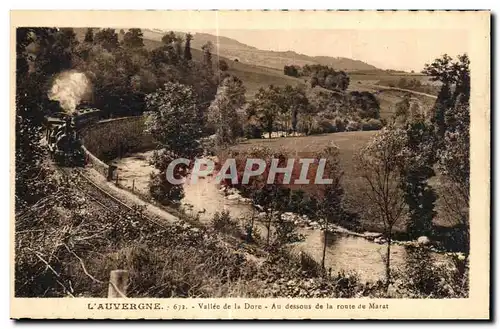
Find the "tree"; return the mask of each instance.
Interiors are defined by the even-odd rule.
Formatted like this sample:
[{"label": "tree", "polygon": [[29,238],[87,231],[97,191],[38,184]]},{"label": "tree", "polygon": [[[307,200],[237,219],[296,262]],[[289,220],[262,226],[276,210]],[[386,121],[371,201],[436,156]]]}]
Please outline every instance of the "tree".
[{"label": "tree", "polygon": [[449,109],[452,103],[452,97],[450,87],[448,83],[442,85],[437,98],[436,102],[434,106],[434,114],[431,120],[437,128],[436,131],[439,140],[443,139],[446,129],[445,118],[447,110]]},{"label": "tree", "polygon": [[392,130],[384,128],[364,147],[360,151],[357,156],[356,165],[359,174],[367,184],[367,188],[365,194],[368,199],[374,205],[376,214],[383,223],[385,237],[387,241],[387,251],[385,259],[386,267],[386,290],[390,283],[391,276],[390,267],[390,251],[392,240],[392,235],[394,226],[404,215],[406,206],[405,201],[405,195],[399,183],[401,168],[405,161],[404,145],[407,145],[407,138],[405,132],[399,129]]},{"label": "tree", "polygon": [[299,77],[299,71],[297,67],[293,65],[287,66],[289,65],[285,65],[284,68],[284,74],[289,76],[298,77]]},{"label": "tree", "polygon": [[272,132],[276,121],[282,109],[281,95],[281,88],[271,85],[266,89],[260,88],[255,97],[250,103],[247,112],[248,117],[255,117],[261,125],[268,133],[270,139],[272,136]]},{"label": "tree", "polygon": [[299,114],[304,113],[306,108],[310,107],[309,101],[306,95],[304,86],[300,85],[293,87],[289,85],[286,85],[282,92],[283,93],[282,100],[283,104],[282,109],[282,113],[286,119],[285,123],[285,127],[287,131],[291,128],[293,132],[297,132],[297,125],[299,117]]},{"label": "tree", "polygon": [[433,168],[436,160],[434,130],[433,126],[427,123],[423,117],[419,116],[409,119],[404,128],[406,138],[405,153],[406,151],[405,161],[401,171],[401,184],[404,191],[405,199],[408,206],[409,220],[407,223],[407,231],[410,238],[415,239],[422,235],[429,236],[432,230],[432,221],[436,213],[434,210],[435,203],[437,196],[433,188],[429,185],[428,180],[435,175]]},{"label": "tree", "polygon": [[163,87],[152,93],[146,96],[146,130],[154,139],[159,146],[168,150],[179,156],[192,159],[201,153],[200,146],[198,141],[201,136],[201,129],[198,124],[197,115],[198,117],[196,95],[191,87],[177,83],[166,83]]},{"label": "tree", "polygon": [[353,91],[349,93],[348,107],[353,107],[361,118],[365,118],[370,119],[368,118],[380,119],[380,105],[376,97],[372,93],[365,91],[360,92],[356,91]]},{"label": "tree", "polygon": [[139,49],[143,47],[144,47],[143,37],[143,33],[141,29],[137,28],[132,28],[127,31],[123,37],[123,43],[125,47],[132,49]]},{"label": "tree", "polygon": [[184,50],[184,58],[186,61],[190,61],[192,60],[191,47],[191,41],[193,38],[191,34],[187,32],[186,37],[186,38]]},{"label": "tree", "polygon": [[176,34],[172,31],[170,31],[170,32],[164,35],[161,40],[165,45],[169,45],[173,43],[174,43],[177,38]]},{"label": "tree", "polygon": [[333,180],[331,184],[327,184],[316,199],[316,206],[317,210],[314,214],[320,221],[324,234],[322,258],[321,264],[323,269],[325,269],[326,248],[328,243],[327,239],[328,237],[329,224],[338,221],[338,220],[342,213],[342,200],[344,191],[341,185],[341,180],[343,173],[340,167],[339,156],[339,148],[335,145],[329,145],[323,150],[317,153],[315,157],[318,162],[323,158],[325,162],[324,173],[325,177]]},{"label": "tree", "polygon": [[229,68],[228,64],[223,60],[219,60],[219,70],[223,71],[227,71]]},{"label": "tree", "polygon": [[95,34],[95,41],[108,51],[112,51],[119,47],[118,35],[115,31],[115,29],[110,28],[101,29],[101,30]]},{"label": "tree", "polygon": [[211,41],[209,41],[202,46],[203,56],[203,62],[206,67],[210,69],[212,69],[212,57],[213,45]]},{"label": "tree", "polygon": [[93,43],[94,39],[94,33],[92,28],[88,28],[84,38],[84,42],[89,43]]},{"label": "tree", "polygon": [[442,85],[434,107],[434,122],[438,128],[437,131],[439,139],[443,139],[446,128],[445,125],[445,118],[449,110],[457,103],[459,96],[462,103],[467,104],[470,97],[470,61],[467,54],[459,55],[455,61],[445,53],[441,58],[437,58],[431,64],[426,64],[422,72],[423,73],[430,76],[433,81],[441,81]]},{"label": "tree", "polygon": [[15,211],[21,211],[53,192],[53,186],[50,181],[50,172],[44,163],[46,150],[42,143],[42,124],[45,114],[49,113],[51,109],[47,93],[47,85],[53,75],[59,72],[59,70],[69,68],[72,62],[71,49],[76,45],[71,29],[64,31],[48,28],[16,28],[16,80],[15,111],[16,115],[15,162]]},{"label": "tree", "polygon": [[[167,176],[167,168],[175,159],[182,158],[193,159],[203,153],[199,142],[201,135],[201,127],[199,126],[196,96],[192,88],[178,83],[166,83],[164,87],[146,96],[147,111],[146,116],[146,132],[152,136],[158,148],[151,160],[152,165],[159,171],[151,176],[150,190],[155,198],[162,202],[174,202],[182,198],[182,186],[168,181]],[[180,179],[188,174],[188,165],[180,164],[175,167],[173,174],[176,179]]]},{"label": "tree", "polygon": [[436,128],[438,170],[445,180],[444,181],[447,186],[447,191],[441,196],[444,201],[447,211],[457,219],[461,225],[463,232],[463,241],[468,253],[469,235],[469,214],[468,216],[470,185],[470,162],[469,157],[470,137],[469,133],[470,125],[470,107],[469,103],[470,93],[470,62],[467,54],[458,55],[456,62],[446,54],[430,64],[426,64],[423,73],[427,74],[435,81],[439,81],[443,83],[434,107],[434,115],[433,122]]},{"label": "tree", "polygon": [[468,253],[469,235],[469,213],[470,191],[470,106],[467,104],[462,104],[458,103],[452,110],[450,117],[453,117],[454,121],[453,125],[449,124],[444,136],[442,147],[438,152],[438,170],[446,179],[447,189],[447,193],[442,196],[448,212],[452,214],[458,220],[462,227],[464,232],[464,238],[462,242],[466,247]]},{"label": "tree", "polygon": [[241,108],[245,102],[245,93],[246,91],[241,80],[233,76],[229,76],[223,80],[219,87],[215,98],[209,108],[209,122],[215,126],[217,138],[217,145],[224,148],[235,143],[238,136],[240,136],[242,131],[242,127],[237,110]]},{"label": "tree", "polygon": [[403,98],[402,100],[397,103],[396,102],[395,118],[403,123],[407,122],[406,121],[410,116],[410,105],[411,107],[410,101],[410,97],[407,93]]}]

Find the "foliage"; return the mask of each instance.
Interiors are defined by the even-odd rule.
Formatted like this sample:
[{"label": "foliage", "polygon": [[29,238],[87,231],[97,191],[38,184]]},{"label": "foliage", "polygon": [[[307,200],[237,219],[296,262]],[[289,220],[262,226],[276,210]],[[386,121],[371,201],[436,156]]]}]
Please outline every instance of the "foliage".
[{"label": "foliage", "polygon": [[469,221],[470,169],[470,107],[469,103],[470,93],[470,62],[467,54],[458,55],[456,62],[446,54],[425,66],[423,73],[430,75],[433,80],[440,80],[443,84],[435,104],[433,122],[436,128],[438,169],[439,173],[445,177],[445,184],[449,184],[449,193],[443,197],[448,212],[457,219],[464,230],[465,236],[469,237]]},{"label": "foliage", "polygon": [[[164,87],[146,97],[147,106],[146,119],[146,132],[152,136],[160,151],[155,152],[150,162],[159,172],[151,176],[150,191],[153,197],[162,202],[177,201],[183,197],[182,186],[170,183],[167,178],[167,168],[175,159],[182,158],[193,159],[202,154],[202,149],[199,141],[201,136],[200,119],[195,95],[192,88],[178,83],[166,83]],[[174,178],[180,179],[188,174],[187,165],[180,164],[175,167]]]},{"label": "foliage", "polygon": [[209,107],[208,120],[215,128],[217,139],[216,143],[218,146],[223,148],[236,143],[238,137],[242,136],[242,125],[239,117],[238,110],[242,107],[245,102],[245,89],[241,80],[235,77],[231,76],[224,79],[220,85],[218,91],[214,100]]},{"label": "foliage", "polygon": [[378,130],[382,129],[383,125],[381,121],[377,119],[372,119],[374,118],[367,120],[363,120],[361,124],[361,129],[364,131]]},{"label": "foliage", "polygon": [[150,134],[158,145],[180,156],[191,159],[201,154],[199,142],[202,132],[200,126],[200,116],[197,105],[196,95],[191,87],[177,83],[166,83],[163,87],[146,96],[147,107],[146,118],[146,132]]},{"label": "foliage", "polygon": [[219,60],[219,70],[225,72],[223,71],[227,71],[229,68],[229,67],[226,61],[222,60]]},{"label": "foliage", "polygon": [[84,42],[91,43],[93,43],[94,39],[94,35],[93,30],[92,28],[88,28],[86,33],[85,35]]},{"label": "foliage", "polygon": [[360,92],[356,91],[349,92],[349,102],[354,111],[358,114],[360,118],[368,118],[380,119],[380,105],[377,99],[372,93],[365,91]]},{"label": "foliage", "polygon": [[368,185],[364,195],[375,205],[374,210],[374,215],[379,217],[383,221],[384,227],[384,231],[387,241],[386,270],[386,284],[388,288],[390,281],[390,249],[393,227],[404,215],[406,208],[404,191],[400,187],[399,181],[401,168],[403,168],[406,160],[405,145],[407,145],[407,137],[404,131],[397,129],[393,130],[385,128],[378,133],[366,146],[361,149],[357,157],[357,167],[359,174]]},{"label": "foliage", "polygon": [[110,28],[106,28],[98,31],[95,35],[94,39],[97,44],[102,46],[102,47],[108,51],[112,51],[118,48],[119,46],[118,34],[115,31],[115,29]]},{"label": "foliage", "polygon": [[449,192],[444,198],[447,211],[451,213],[459,222],[464,227],[466,234],[466,241],[468,241],[469,233],[469,216],[470,188],[470,136],[469,132],[470,122],[470,108],[468,104],[465,105],[457,105],[453,110],[455,122],[454,126],[449,128],[445,133],[443,142],[443,146],[438,152],[438,172],[445,177],[446,181],[449,185]]},{"label": "foliage", "polygon": [[284,68],[284,74],[289,76],[298,77],[300,76],[299,69],[300,71],[300,67],[298,67],[294,65],[285,65]]},{"label": "foliage", "polygon": [[404,128],[407,136],[405,150],[407,153],[406,162],[401,171],[401,183],[404,190],[406,202],[408,206],[409,220],[407,223],[407,232],[410,238],[415,239],[422,235],[429,236],[432,231],[432,220],[436,214],[434,208],[437,197],[435,190],[429,185],[428,180],[435,175],[433,168],[435,161],[435,139],[433,126],[428,123],[422,118],[416,118],[407,122]]},{"label": "foliage", "polygon": [[225,234],[231,234],[240,237],[241,229],[237,221],[233,220],[230,215],[229,211],[223,209],[223,211],[215,213],[211,221],[211,226],[216,230]]},{"label": "foliage", "polygon": [[312,65],[305,65],[302,69],[301,76],[308,76],[311,78],[310,82],[312,87],[318,85],[326,89],[333,90],[340,90],[344,91],[348,88],[350,80],[349,76],[343,71],[335,71],[334,69],[323,65],[316,64]]},{"label": "foliage", "polygon": [[131,28],[124,34],[123,39],[123,43],[126,48],[136,49],[144,47],[143,36],[141,29],[135,28]]},{"label": "foliage", "polygon": [[184,58],[186,61],[190,61],[192,60],[191,47],[190,43],[193,38],[191,34],[189,33],[187,33],[185,39],[186,37],[185,43],[184,54]]},{"label": "foliage", "polygon": [[403,267],[395,271],[395,287],[399,294],[404,294],[412,298],[467,298],[469,295],[469,264],[466,258],[459,255],[453,255],[447,262],[436,264],[429,251],[423,248],[406,247],[406,261]]},{"label": "foliage", "polygon": [[49,101],[46,91],[48,84],[56,73],[71,67],[72,52],[77,45],[73,29],[27,28],[16,28],[16,106],[15,110],[16,114],[15,183],[15,207],[18,211],[36,203],[45,196],[51,193],[55,187],[51,177],[51,171],[47,168],[46,157],[46,150],[42,143],[42,124],[44,115],[50,113],[53,109],[53,103]]},{"label": "foliage", "polygon": [[266,89],[260,88],[258,92],[247,108],[247,116],[250,118],[255,117],[263,129],[268,133],[270,139],[276,121],[278,118],[280,112],[282,112],[282,101],[279,87],[275,87],[271,85]]},{"label": "foliage", "polygon": [[322,261],[322,267],[325,268],[325,261],[327,241],[327,236],[330,223],[338,223],[342,212],[342,200],[344,191],[341,185],[341,180],[343,173],[340,167],[339,156],[339,148],[335,145],[329,145],[323,150],[315,155],[316,161],[325,161],[324,172],[324,176],[333,181],[324,187],[321,195],[316,196],[316,206],[317,210],[313,216],[321,221],[321,225],[324,232],[323,252]]}]

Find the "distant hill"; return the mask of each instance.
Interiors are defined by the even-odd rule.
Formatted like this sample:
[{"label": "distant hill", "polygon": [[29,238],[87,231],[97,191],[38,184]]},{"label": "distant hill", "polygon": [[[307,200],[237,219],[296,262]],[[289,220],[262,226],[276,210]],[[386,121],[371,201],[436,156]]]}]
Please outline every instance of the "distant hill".
[{"label": "distant hill", "polygon": [[[411,74],[406,73],[379,69],[363,62],[345,58],[334,58],[322,56],[313,57],[297,54],[291,51],[283,52],[264,51],[244,44],[230,38],[218,37],[219,57],[228,63],[228,72],[242,80],[246,89],[246,97],[251,100],[260,88],[272,85],[283,87],[287,85],[295,86],[301,84],[307,84],[307,77],[297,78],[284,75],[282,67],[286,64],[295,64],[299,65],[310,64],[320,64],[334,67],[338,70],[342,69],[350,72],[351,81],[348,91],[358,90],[374,92],[381,105],[382,118],[390,116],[394,110],[394,106],[402,97],[388,93],[377,93],[382,87],[376,85],[381,81]],[[194,61],[202,61],[203,55],[200,47],[208,41],[215,43],[215,36],[208,34],[195,34],[192,43],[192,53]],[[143,30],[145,48],[149,50],[162,46],[161,39],[165,32],[157,30]],[[87,28],[74,28],[78,39],[82,42]],[[309,91],[315,93],[321,91],[332,93],[333,92],[317,86]],[[185,34],[180,31],[175,34]],[[218,52],[214,49],[214,55]],[[234,61],[237,57],[238,61]]]},{"label": "distant hill", "polygon": [[[262,50],[242,43],[236,40],[231,38],[204,33],[195,33],[192,42],[192,47],[196,49],[201,49],[202,45],[209,41],[213,43],[216,49],[214,53],[218,52],[219,56],[228,58],[233,60],[237,58],[239,62],[282,70],[284,66],[293,64],[302,66],[308,64],[318,64],[330,66],[337,70],[352,71],[364,71],[379,70],[378,68],[362,61],[341,57],[315,56],[309,56],[291,51],[282,52],[276,51]],[[160,41],[165,32],[158,30],[143,30],[145,38],[153,40]],[[175,32],[179,34],[185,34],[181,32]]]}]

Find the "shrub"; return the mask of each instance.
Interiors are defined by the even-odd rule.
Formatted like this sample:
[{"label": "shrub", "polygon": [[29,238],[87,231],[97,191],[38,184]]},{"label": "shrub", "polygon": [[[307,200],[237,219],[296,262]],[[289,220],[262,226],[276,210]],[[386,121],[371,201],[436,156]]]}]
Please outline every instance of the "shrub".
[{"label": "shrub", "polygon": [[338,132],[342,132],[346,130],[347,123],[346,120],[340,117],[336,117],[334,121],[336,130]]},{"label": "shrub", "polygon": [[401,268],[397,270],[394,276],[396,290],[398,294],[415,298],[467,298],[469,289],[469,269],[467,259],[462,256],[452,256],[450,262],[436,263],[430,254],[429,250],[419,247],[406,247],[406,264]]},{"label": "shrub", "polygon": [[168,205],[177,205],[179,200],[180,200],[184,197],[184,193],[183,186],[179,184],[171,184],[166,178],[166,174],[157,172],[152,172],[150,176],[150,180],[148,185],[150,194],[153,199],[163,204]]},{"label": "shrub", "polygon": [[349,121],[347,125],[345,130],[348,131],[357,131],[361,130],[361,124],[359,122],[353,121]]},{"label": "shrub", "polygon": [[373,119],[365,120],[363,120],[361,126],[362,124],[362,129],[363,131],[380,130],[383,126],[382,122],[380,120],[371,118]]},{"label": "shrub", "polygon": [[214,229],[223,233],[238,236],[240,235],[241,231],[240,227],[237,221],[233,220],[227,210],[223,210],[222,212],[216,212],[213,217],[211,221],[211,225]]},{"label": "shrub", "polygon": [[336,127],[332,123],[330,120],[324,119],[322,119],[318,121],[318,125],[322,133],[332,133],[337,131]]},{"label": "shrub", "polygon": [[228,64],[223,60],[220,60],[219,63],[219,69],[222,71],[227,71],[229,68]]},{"label": "shrub", "polygon": [[303,240],[303,235],[297,233],[297,227],[294,222],[283,220],[280,215],[275,223],[274,240],[274,245],[280,246],[291,243],[297,242]]},{"label": "shrub", "polygon": [[262,128],[255,124],[248,124],[245,128],[244,133],[245,137],[249,139],[258,139],[262,138],[262,132],[263,134]]}]

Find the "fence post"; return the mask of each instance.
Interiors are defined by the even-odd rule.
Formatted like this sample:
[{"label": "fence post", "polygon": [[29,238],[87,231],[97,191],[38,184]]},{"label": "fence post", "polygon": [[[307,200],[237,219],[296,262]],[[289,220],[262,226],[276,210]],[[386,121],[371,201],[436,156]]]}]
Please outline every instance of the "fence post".
[{"label": "fence post", "polygon": [[126,298],[127,286],[128,286],[129,272],[126,270],[114,270],[110,272],[110,277],[108,291],[108,298]]}]

